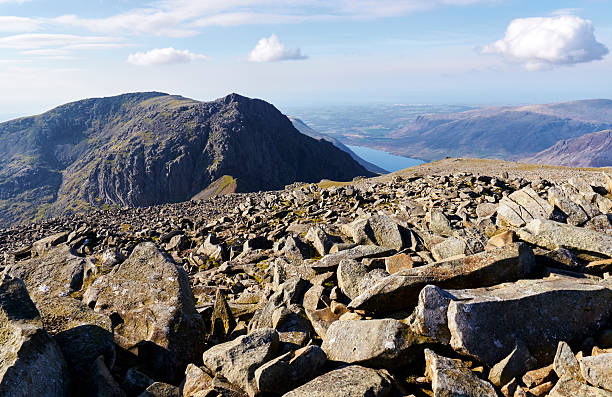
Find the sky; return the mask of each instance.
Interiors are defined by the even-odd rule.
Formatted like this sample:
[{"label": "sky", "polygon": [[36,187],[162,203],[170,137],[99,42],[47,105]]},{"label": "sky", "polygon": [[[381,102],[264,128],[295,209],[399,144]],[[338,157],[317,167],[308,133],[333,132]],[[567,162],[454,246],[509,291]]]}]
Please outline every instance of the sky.
[{"label": "sky", "polygon": [[207,101],[234,92],[267,100],[280,107],[363,103],[459,104],[477,105],[545,103],[579,99],[612,97],[612,0],[275,0],[0,0],[0,120],[39,113],[71,100],[139,91],[161,91]]}]

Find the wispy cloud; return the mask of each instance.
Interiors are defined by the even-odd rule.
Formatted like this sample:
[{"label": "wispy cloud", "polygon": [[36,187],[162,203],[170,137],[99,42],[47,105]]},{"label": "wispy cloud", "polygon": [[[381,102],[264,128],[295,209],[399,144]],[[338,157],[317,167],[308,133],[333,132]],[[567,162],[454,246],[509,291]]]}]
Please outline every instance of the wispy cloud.
[{"label": "wispy cloud", "polygon": [[187,50],[177,50],[171,47],[167,48],[154,49],[146,52],[139,52],[129,55],[127,62],[134,65],[143,66],[159,65],[181,63],[185,63],[197,60],[205,60],[208,58],[204,55],[194,53]]},{"label": "wispy cloud", "polygon": [[599,60],[609,53],[608,47],[597,41],[594,34],[594,28],[591,21],[572,15],[563,15],[555,17],[514,19],[509,25],[504,38],[484,48],[483,53],[499,54],[512,61],[517,61],[523,63],[526,69],[532,71],[549,69],[561,65],[571,65]]},{"label": "wispy cloud", "polygon": [[82,36],[66,34],[34,33],[25,33],[10,36],[0,37],[0,48],[9,48],[23,50],[47,49],[51,48],[68,50],[100,48],[98,46],[106,46],[119,47],[127,45],[119,42],[119,38],[106,36]]},{"label": "wispy cloud", "polygon": [[30,32],[38,30],[41,24],[40,20],[31,19],[33,18],[10,16],[0,16],[0,32]]},{"label": "wispy cloud", "polygon": [[303,55],[299,48],[295,48],[287,49],[280,41],[276,35],[272,34],[269,38],[261,38],[249,55],[248,60],[252,62],[272,62],[288,60],[302,60],[307,58],[307,56]]},{"label": "wispy cloud", "polygon": [[20,4],[25,3],[30,1],[32,0],[0,0],[0,4],[15,3]]},{"label": "wispy cloud", "polygon": [[99,33],[116,35],[121,34],[150,35],[174,37],[185,37],[199,34],[199,28],[210,26],[229,26],[251,24],[265,24],[294,23],[319,20],[363,19],[394,17],[438,7],[453,6],[466,6],[481,3],[494,3],[500,0],[325,0],[235,0],[213,1],[164,0],[151,3],[148,7],[135,8],[126,12],[103,18],[83,18],[76,15],[65,15],[52,19],[54,23],[84,28]]}]

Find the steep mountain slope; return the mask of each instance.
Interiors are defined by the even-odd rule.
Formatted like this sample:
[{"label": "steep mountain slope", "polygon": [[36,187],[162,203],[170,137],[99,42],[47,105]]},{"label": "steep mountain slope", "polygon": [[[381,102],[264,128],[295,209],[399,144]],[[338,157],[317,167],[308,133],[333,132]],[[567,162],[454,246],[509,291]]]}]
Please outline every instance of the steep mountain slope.
[{"label": "steep mountain slope", "polygon": [[575,167],[607,167],[612,166],[612,130],[604,130],[568,140],[564,140],[560,141],[551,147],[530,157],[523,160],[534,163],[559,165]]},{"label": "steep mountain slope", "polygon": [[352,151],[351,149],[334,137],[314,130],[300,119],[295,117],[289,116],[289,118],[296,129],[302,133],[315,139],[323,139],[331,143],[341,150],[347,153],[356,161],[369,171],[382,174],[388,173],[388,171],[380,167],[365,160]]},{"label": "steep mountain slope", "polygon": [[13,120],[0,125],[0,224],[56,214],[112,205],[127,206],[143,206],[188,200],[225,174],[237,180],[237,192],[277,189],[295,181],[318,181],[323,178],[346,181],[360,175],[372,175],[348,155],[327,142],[313,139],[298,132],[287,118],[273,106],[260,100],[246,98],[235,94],[207,103],[161,93],[151,92],[83,100],[61,106],[41,115]]},{"label": "steep mountain slope", "polygon": [[398,154],[429,160],[445,157],[493,157],[513,160],[533,155],[555,144],[559,141],[573,138],[612,127],[612,100],[587,100],[545,105],[536,105],[517,107],[491,107],[457,113],[438,114],[421,116],[412,123],[391,135],[391,139],[372,140],[372,146],[384,147]]}]

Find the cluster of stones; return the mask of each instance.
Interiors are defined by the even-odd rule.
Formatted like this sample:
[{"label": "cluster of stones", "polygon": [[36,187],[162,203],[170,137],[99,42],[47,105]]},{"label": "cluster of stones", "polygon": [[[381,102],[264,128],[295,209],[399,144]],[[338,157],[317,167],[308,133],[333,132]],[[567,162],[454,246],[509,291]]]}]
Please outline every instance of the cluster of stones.
[{"label": "cluster of stones", "polygon": [[0,281],[0,395],[5,396],[412,396],[612,396],[612,181],[602,188],[577,177],[561,183],[457,174],[396,179],[385,182],[360,181],[350,184],[297,184],[275,192],[265,192],[142,209],[125,209],[76,217],[72,225],[58,219],[18,229],[5,230]]}]

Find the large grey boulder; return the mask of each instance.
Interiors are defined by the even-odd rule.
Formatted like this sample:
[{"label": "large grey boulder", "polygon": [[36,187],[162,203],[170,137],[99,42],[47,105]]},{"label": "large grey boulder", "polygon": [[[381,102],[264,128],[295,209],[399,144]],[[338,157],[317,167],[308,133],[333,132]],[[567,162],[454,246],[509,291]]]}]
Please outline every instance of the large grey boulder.
[{"label": "large grey boulder", "polygon": [[281,394],[297,387],[312,379],[317,375],[327,360],[326,355],[320,347],[315,345],[310,345],[294,351],[291,351],[283,355],[264,364],[255,371],[255,376],[258,390],[264,393],[270,393]]},{"label": "large grey boulder", "polygon": [[517,243],[462,258],[448,260],[410,269],[403,270],[385,278],[362,293],[351,302],[348,307],[378,312],[389,312],[404,309],[413,308],[417,303],[418,295],[422,288],[429,284],[434,284],[442,288],[464,288],[488,286],[521,278],[529,274],[535,266],[535,261],[532,249],[525,244]]},{"label": "large grey boulder", "polygon": [[[517,339],[523,341],[531,354],[541,366],[553,362],[558,342],[562,340],[578,340],[594,333],[612,317],[612,306],[608,303],[612,297],[612,290],[602,284],[586,279],[553,276],[547,279],[535,280],[523,280],[487,288],[456,290],[446,290],[451,299],[428,299],[429,303],[441,302],[442,307],[432,307],[416,310],[414,314],[421,313],[426,314],[436,310],[447,312],[447,325],[440,321],[437,326],[442,330],[428,332],[432,334],[449,334],[451,347],[459,353],[474,357],[492,367],[511,353],[515,347]],[[419,306],[426,306],[428,302],[420,302]]]},{"label": "large grey boulder", "polygon": [[612,392],[590,386],[576,380],[569,376],[561,377],[547,397],[612,397]]},{"label": "large grey boulder", "polygon": [[16,279],[6,279],[0,282],[0,395],[4,397],[24,397],[37,396],[62,397],[68,393],[67,371],[66,364],[59,348],[54,340],[44,330],[37,309],[29,296],[23,281]]},{"label": "large grey boulder", "polygon": [[425,351],[426,369],[426,377],[431,380],[434,397],[450,397],[454,396],[473,397],[497,397],[495,390],[491,384],[486,381],[479,378],[466,366],[459,362],[439,355],[431,350],[427,349]]},{"label": "large grey boulder", "polygon": [[385,397],[391,394],[392,384],[388,376],[383,372],[377,370],[356,365],[352,365],[329,372],[314,379],[300,387],[289,392],[283,395],[284,397]]},{"label": "large grey boulder", "polygon": [[163,254],[151,243],[142,243],[135,247],[130,257],[108,275],[102,276],[93,283],[84,294],[84,302],[98,312],[108,315],[113,322],[115,341],[123,348],[137,352],[139,356],[145,352],[155,352],[155,359],[147,354],[146,362],[153,366],[152,371],[164,371],[166,375],[172,377],[183,371],[188,362],[197,362],[203,349],[205,338],[205,329],[203,321],[195,308],[195,304],[186,273]]},{"label": "large grey boulder", "polygon": [[526,227],[522,228],[517,231],[518,236],[523,240],[529,243],[553,250],[557,250],[563,248],[574,250],[585,251],[601,254],[612,258],[612,236],[592,230],[547,220],[536,219],[530,222]]},{"label": "large grey boulder", "polygon": [[377,245],[390,248],[399,251],[405,246],[404,240],[399,226],[387,215],[376,215],[368,218],[368,223],[375,241]]},{"label": "large grey boulder", "polygon": [[256,329],[250,334],[242,336],[232,341],[214,346],[203,353],[202,359],[205,366],[215,375],[219,375],[226,379],[231,383],[239,387],[251,396],[258,393],[255,377],[255,372],[260,366],[274,358],[279,346],[279,335],[274,329],[266,328]]},{"label": "large grey boulder", "polygon": [[408,325],[393,319],[382,319],[378,320],[361,320],[335,321],[328,329],[321,348],[326,352],[328,360],[354,364],[360,364],[373,367],[398,368],[411,363],[421,357],[424,339],[412,333]]},{"label": "large grey boulder", "polygon": [[333,244],[332,238],[320,227],[315,225],[310,227],[305,237],[306,241],[310,242],[314,247],[320,256],[327,255]]}]

